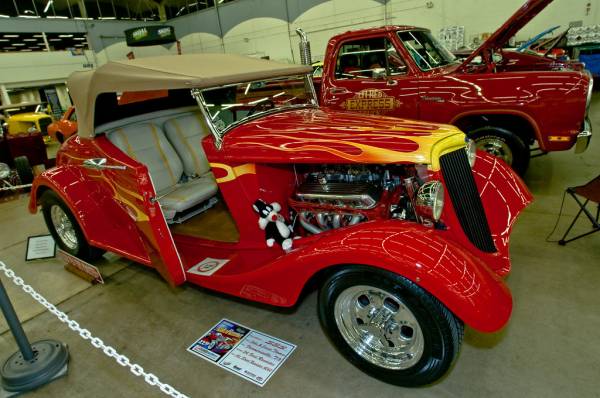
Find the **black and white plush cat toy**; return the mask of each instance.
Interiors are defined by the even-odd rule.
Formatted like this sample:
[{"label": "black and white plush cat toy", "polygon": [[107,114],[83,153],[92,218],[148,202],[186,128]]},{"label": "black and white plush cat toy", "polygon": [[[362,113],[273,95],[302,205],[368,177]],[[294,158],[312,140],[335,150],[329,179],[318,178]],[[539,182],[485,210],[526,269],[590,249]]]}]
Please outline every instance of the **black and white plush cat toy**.
[{"label": "black and white plush cat toy", "polygon": [[276,202],[269,204],[260,199],[259,199],[254,202],[253,208],[260,216],[258,222],[260,229],[265,231],[267,247],[272,247],[276,242],[282,246],[283,250],[287,251],[291,249],[293,241],[291,237],[292,227],[286,223],[285,219],[279,212],[281,208],[280,204]]}]

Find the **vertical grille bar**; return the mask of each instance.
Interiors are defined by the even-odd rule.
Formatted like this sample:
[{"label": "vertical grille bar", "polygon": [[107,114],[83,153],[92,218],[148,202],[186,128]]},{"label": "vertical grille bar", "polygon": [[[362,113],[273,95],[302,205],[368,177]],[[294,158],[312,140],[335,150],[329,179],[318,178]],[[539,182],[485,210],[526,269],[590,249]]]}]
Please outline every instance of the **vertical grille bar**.
[{"label": "vertical grille bar", "polygon": [[497,251],[491,235],[490,229],[468,160],[466,151],[462,150],[457,150],[440,157],[441,170],[444,178],[446,187],[460,223],[463,230],[469,239],[476,247],[485,252],[492,253]]},{"label": "vertical grille bar", "polygon": [[49,118],[43,118],[38,121],[42,135],[47,135],[47,130],[48,126],[52,123],[52,120]]}]

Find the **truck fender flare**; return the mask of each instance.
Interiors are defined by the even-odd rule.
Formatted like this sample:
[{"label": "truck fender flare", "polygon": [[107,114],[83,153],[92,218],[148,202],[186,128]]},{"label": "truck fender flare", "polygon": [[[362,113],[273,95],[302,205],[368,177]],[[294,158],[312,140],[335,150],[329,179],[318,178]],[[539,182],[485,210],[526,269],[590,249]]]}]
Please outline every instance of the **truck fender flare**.
[{"label": "truck fender flare", "polygon": [[[476,256],[444,236],[444,231],[429,229],[417,224],[411,224],[395,220],[367,223],[324,237],[314,244],[290,254],[297,257],[286,261],[298,262],[300,268],[310,268],[310,274],[305,275],[307,281],[318,272],[333,267],[351,264],[372,266],[398,274],[410,280],[434,296],[467,325],[481,332],[493,332],[499,330],[508,322],[512,309],[512,298],[509,290],[502,280],[494,273]],[[337,263],[330,263],[333,257]],[[297,292],[297,299],[303,286]]]},{"label": "truck fender flare", "polygon": [[455,125],[463,119],[474,116],[489,115],[496,115],[500,116],[504,115],[517,117],[528,123],[532,129],[535,137],[543,150],[545,144],[538,124],[532,116],[525,112],[512,109],[483,109],[472,110],[456,114],[449,123],[450,124]]},{"label": "truck fender flare", "polygon": [[101,180],[95,180],[86,175],[76,167],[65,165],[45,171],[34,180],[32,187],[28,208],[31,214],[35,214],[39,205],[39,199],[45,190],[51,189],[63,200],[77,220],[86,239],[92,246],[111,251],[138,262],[145,264],[150,264],[150,258],[135,221],[119,203],[115,200],[113,192],[109,184]]}]

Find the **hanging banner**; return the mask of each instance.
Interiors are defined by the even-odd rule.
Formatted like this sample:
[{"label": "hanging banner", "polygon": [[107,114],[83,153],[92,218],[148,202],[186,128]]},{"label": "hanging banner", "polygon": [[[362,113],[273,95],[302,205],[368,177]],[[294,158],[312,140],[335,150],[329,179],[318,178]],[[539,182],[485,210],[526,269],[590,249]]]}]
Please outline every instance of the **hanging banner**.
[{"label": "hanging banner", "polygon": [[124,31],[127,45],[131,47],[142,46],[148,46],[166,44],[176,42],[176,39],[174,27],[165,25],[155,25],[151,26],[144,26],[136,28],[128,29]]}]

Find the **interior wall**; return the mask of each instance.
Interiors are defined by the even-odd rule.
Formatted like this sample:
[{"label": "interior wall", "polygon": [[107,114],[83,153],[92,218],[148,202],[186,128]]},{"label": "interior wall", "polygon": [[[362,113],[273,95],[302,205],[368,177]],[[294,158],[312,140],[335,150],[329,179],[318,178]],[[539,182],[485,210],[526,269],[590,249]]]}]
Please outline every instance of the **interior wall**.
[{"label": "interior wall", "polygon": [[[441,5],[441,26],[465,25],[465,37],[468,38],[481,33],[492,32],[503,24],[514,11],[524,4],[523,0],[484,1],[462,0],[442,0]],[[600,0],[555,0],[522,29],[516,36],[517,40],[526,40],[551,27],[558,25],[562,26],[554,34],[558,34],[567,29],[570,22],[581,21],[583,25],[600,24]],[[590,6],[589,12],[587,8],[588,2]]]},{"label": "interior wall", "polygon": [[[238,0],[213,8],[179,17],[165,22],[175,27],[176,34],[180,39],[183,53],[209,52],[228,52],[289,62],[299,62],[297,27],[303,28],[309,35],[314,60],[322,60],[328,39],[333,35],[348,30],[393,24],[427,27],[435,33],[443,26],[464,25],[467,42],[473,36],[495,31],[525,0],[376,0]],[[0,53],[0,82],[16,86],[37,81],[42,82],[64,79],[73,71],[100,65],[110,60],[125,59],[130,50],[138,57],[176,53],[176,45],[131,48],[126,46],[123,31],[129,28],[159,23],[132,21],[97,21],[2,18],[0,32],[86,32],[93,52],[86,52],[86,57],[71,56],[68,52],[46,53]],[[525,40],[551,26],[560,25],[565,28],[573,21],[581,21],[584,25],[600,24],[600,0],[555,0],[517,35],[517,40]]]},{"label": "interior wall", "polygon": [[68,51],[55,51],[51,52],[0,53],[0,83],[9,88],[40,86],[64,81],[68,75],[75,71],[89,69],[94,63],[94,56],[91,51],[85,51],[83,55],[74,56]]},{"label": "interior wall", "polygon": [[[297,27],[304,29],[309,35],[314,60],[323,58],[326,44],[330,37],[344,31],[390,24],[409,25],[429,28],[435,33],[444,26],[457,25],[465,26],[465,36],[468,42],[471,37],[492,32],[508,19],[523,4],[524,0],[365,0],[359,1],[337,0],[240,0],[219,6],[218,13],[213,9],[188,15],[168,21],[175,28],[179,38],[192,32],[205,31],[213,36],[210,50],[231,52],[254,56],[268,56],[272,59],[290,62],[298,62],[298,39],[295,33]],[[600,23],[600,2],[587,0],[556,0],[517,34],[517,40],[525,40],[552,26],[559,25],[565,29],[574,21],[580,21],[585,25]],[[196,52],[201,46],[182,43],[183,52]]]}]

